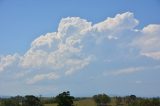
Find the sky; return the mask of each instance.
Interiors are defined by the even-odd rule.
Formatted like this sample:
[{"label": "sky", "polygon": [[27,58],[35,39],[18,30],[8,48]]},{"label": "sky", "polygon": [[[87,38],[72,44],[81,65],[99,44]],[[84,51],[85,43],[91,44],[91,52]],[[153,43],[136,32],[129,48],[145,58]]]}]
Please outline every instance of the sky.
[{"label": "sky", "polygon": [[34,94],[32,95],[56,96],[58,93],[69,90],[73,96],[92,96],[96,94],[103,93],[110,95],[114,95],[123,96],[133,94],[143,97],[153,97],[160,96],[160,16],[159,12],[160,8],[160,0],[79,0],[13,0],[0,0],[0,95],[7,96],[23,95]]}]

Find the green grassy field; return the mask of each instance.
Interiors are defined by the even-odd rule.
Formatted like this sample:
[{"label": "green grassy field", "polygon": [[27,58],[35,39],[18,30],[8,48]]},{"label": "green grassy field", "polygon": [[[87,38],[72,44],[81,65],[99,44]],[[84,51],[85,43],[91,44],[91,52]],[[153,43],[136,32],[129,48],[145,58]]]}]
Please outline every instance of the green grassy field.
[{"label": "green grassy field", "polygon": [[[96,106],[96,104],[93,99],[83,99],[85,100],[74,101],[74,105],[77,106]],[[116,106],[115,99],[112,99],[110,105],[111,106]],[[45,106],[57,106],[56,102],[55,104],[45,104]]]},{"label": "green grassy field", "polygon": [[91,99],[86,99],[84,100],[76,101],[74,102],[75,106],[96,106],[96,103]]},{"label": "green grassy field", "polygon": [[[76,101],[74,102],[75,106],[96,106],[95,102],[91,99],[86,99],[84,100]],[[45,106],[57,106],[57,104],[45,104]]]},{"label": "green grassy field", "polygon": [[57,106],[57,104],[45,104],[45,106]]}]

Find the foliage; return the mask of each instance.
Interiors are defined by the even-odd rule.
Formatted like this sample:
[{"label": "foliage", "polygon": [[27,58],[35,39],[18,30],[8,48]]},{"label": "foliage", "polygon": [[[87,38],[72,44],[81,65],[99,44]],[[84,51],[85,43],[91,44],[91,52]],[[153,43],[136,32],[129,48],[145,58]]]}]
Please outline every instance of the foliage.
[{"label": "foliage", "polygon": [[[46,104],[43,106],[75,106],[73,105],[78,106],[113,106],[160,106],[160,98],[145,98],[137,97],[134,95],[127,96],[123,97],[109,97],[108,95],[104,94],[102,94],[94,95],[93,98],[85,97],[81,97],[74,99],[74,97],[69,95],[71,94],[68,92],[64,92],[56,96],[56,98],[52,97],[41,97],[40,99],[32,95],[24,96],[26,97],[18,96],[7,98],[0,98],[0,106],[42,106],[42,103]],[[57,103],[54,102],[56,101]]]},{"label": "foliage", "polygon": [[160,99],[158,98],[138,98],[134,95],[129,95],[131,96],[121,97],[116,97],[116,105],[119,106],[160,106]]},{"label": "foliage", "polygon": [[129,96],[128,96],[125,98],[126,102],[129,106],[131,105],[132,106],[137,104],[136,101],[137,97],[135,95],[131,95]]},{"label": "foliage", "polygon": [[74,106],[73,102],[74,98],[73,96],[70,96],[70,92],[68,91],[66,92],[60,93],[60,94],[56,96],[56,100],[58,104],[57,106]]},{"label": "foliage", "polygon": [[27,97],[26,95],[22,104],[22,106],[43,106],[39,99],[36,97],[32,95],[27,95]]},{"label": "foliage", "polygon": [[54,97],[42,97],[41,100],[42,103],[45,104],[52,104],[56,102]]},{"label": "foliage", "polygon": [[122,105],[123,103],[123,98],[121,97],[115,97],[115,102],[117,103],[114,103],[118,106],[118,105]]},{"label": "foliage", "polygon": [[106,105],[111,102],[111,100],[109,96],[105,94],[97,94],[99,95],[94,95],[93,98],[94,100],[97,104],[97,106],[101,106],[104,105],[102,106]]},{"label": "foliage", "polygon": [[11,99],[6,99],[2,101],[1,106],[20,106],[19,102],[15,100]]}]

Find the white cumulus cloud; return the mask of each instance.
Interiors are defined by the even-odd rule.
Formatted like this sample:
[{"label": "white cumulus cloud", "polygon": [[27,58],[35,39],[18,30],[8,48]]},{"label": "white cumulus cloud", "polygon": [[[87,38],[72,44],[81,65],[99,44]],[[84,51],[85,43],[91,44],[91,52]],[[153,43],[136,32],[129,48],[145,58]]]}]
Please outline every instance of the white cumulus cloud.
[{"label": "white cumulus cloud", "polygon": [[0,58],[0,72],[7,70],[8,67],[11,67],[15,65],[18,65],[17,62],[18,61],[20,60],[20,56],[17,54],[12,55],[2,56]]},{"label": "white cumulus cloud", "polygon": [[[139,48],[141,54],[150,57],[154,59],[160,59],[160,35],[159,37],[160,29],[160,25],[149,25],[140,30],[135,29],[139,22],[138,20],[134,18],[134,14],[130,12],[125,12],[127,13],[117,14],[115,17],[111,18],[110,17],[103,21],[92,25],[92,22],[87,21],[86,19],[82,19],[79,17],[70,17],[64,18],[60,21],[57,32],[53,32],[42,35],[37,38],[31,43],[31,47],[27,51],[27,52],[22,55],[9,55],[0,57],[0,72],[8,71],[9,66],[11,71],[13,66],[18,67],[18,70],[21,70],[21,72],[17,74],[17,78],[23,76],[25,81],[29,84],[33,84],[43,80],[54,80],[63,76],[67,75],[71,75],[79,71],[84,69],[88,66],[93,62],[99,61],[103,61],[107,58],[103,58],[103,56],[110,57],[108,60],[114,59],[115,55],[121,57],[122,54],[125,55],[130,51],[128,46],[123,47],[121,46],[128,45],[131,41],[134,42],[135,48]],[[119,70],[118,72],[112,73],[116,75],[126,73],[130,73],[141,70],[141,68],[128,68],[130,69]],[[136,33],[140,34],[140,36],[132,36]],[[122,51],[125,50],[125,51],[121,53],[118,51]],[[33,75],[30,74],[33,73]]]},{"label": "white cumulus cloud", "polygon": [[151,57],[151,58],[159,60],[160,58],[160,25],[154,24],[150,24],[152,25],[149,25],[143,28],[140,32],[138,37],[133,42],[141,51],[141,55],[148,56],[146,57]]}]

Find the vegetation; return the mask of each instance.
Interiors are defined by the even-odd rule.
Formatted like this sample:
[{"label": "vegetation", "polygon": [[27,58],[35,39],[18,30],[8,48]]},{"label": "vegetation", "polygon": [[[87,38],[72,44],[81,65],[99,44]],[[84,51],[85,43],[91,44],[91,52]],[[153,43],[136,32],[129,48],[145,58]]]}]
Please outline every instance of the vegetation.
[{"label": "vegetation", "polygon": [[20,106],[20,105],[16,100],[10,99],[5,99],[5,101],[4,99],[2,103],[1,101],[1,106]]},{"label": "vegetation", "polygon": [[109,102],[110,104],[111,100],[109,96],[105,94],[97,94],[99,95],[94,95],[93,98],[94,100],[97,104],[97,106],[107,106]]},{"label": "vegetation", "polygon": [[142,98],[138,97],[138,98],[134,95],[129,95],[131,96],[121,97],[115,97],[116,106],[160,106],[160,98],[156,97],[158,98]]},{"label": "vegetation", "polygon": [[32,95],[27,95],[24,97],[18,96],[5,99],[1,99],[0,104],[0,106],[43,106],[43,105],[39,99],[39,98],[36,97]]},{"label": "vegetation", "polygon": [[160,106],[160,98],[156,97],[157,98],[145,98],[137,97],[134,95],[127,96],[123,97],[109,97],[108,95],[104,94],[99,94],[95,95],[92,97],[83,98],[77,97],[79,98],[75,98],[72,96],[70,96],[70,92],[67,91],[59,94],[55,97],[36,97],[32,95],[28,95],[23,97],[21,96],[17,96],[9,98],[0,98],[0,106]]},{"label": "vegetation", "polygon": [[73,103],[74,97],[72,96],[70,96],[70,92],[68,91],[66,92],[64,92],[56,96],[56,102],[59,104],[56,106],[74,106]]},{"label": "vegetation", "polygon": [[13,97],[4,99],[0,99],[0,106],[21,106],[22,104],[22,102],[20,100],[21,97],[19,96],[15,96],[17,97]]},{"label": "vegetation", "polygon": [[22,103],[22,106],[43,106],[40,100],[38,100],[40,99],[32,95],[28,95],[26,96],[25,97]]}]

